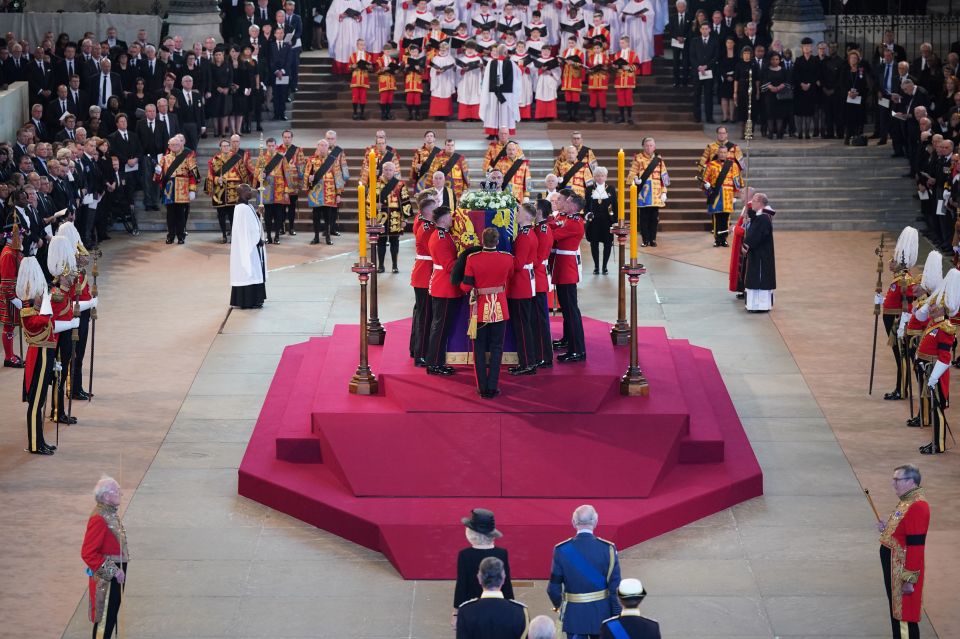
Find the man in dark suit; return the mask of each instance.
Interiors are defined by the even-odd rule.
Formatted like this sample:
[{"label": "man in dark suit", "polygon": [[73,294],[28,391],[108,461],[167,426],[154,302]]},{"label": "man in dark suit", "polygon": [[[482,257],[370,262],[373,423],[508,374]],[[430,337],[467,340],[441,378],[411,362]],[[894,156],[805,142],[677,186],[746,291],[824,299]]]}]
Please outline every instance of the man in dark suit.
[{"label": "man in dark suit", "polygon": [[696,122],[701,122],[701,105],[702,105],[706,121],[710,124],[714,122],[713,111],[714,107],[713,98],[713,88],[716,81],[715,72],[719,57],[719,39],[713,35],[709,24],[702,24],[700,28],[700,35],[694,38],[690,44],[690,61],[691,73],[695,74],[694,81],[695,88],[693,106],[694,118]]},{"label": "man in dark suit", "polygon": [[[100,199],[105,191],[105,185],[97,157],[96,141],[89,139],[85,142],[84,151],[79,160],[80,170],[84,175],[87,193],[85,198]],[[78,213],[76,225],[84,244],[88,246],[92,245],[92,233],[95,220],[96,209],[87,204],[82,204]]]},{"label": "man in dark suit", "polygon": [[157,113],[155,105],[146,105],[145,110],[145,117],[137,123],[136,131],[142,153],[141,166],[141,175],[144,194],[144,206],[146,210],[154,210],[159,211],[158,200],[158,187],[154,181],[154,175],[158,156],[165,151],[170,136],[165,125],[157,119]]},{"label": "man in dark suit", "polygon": [[81,79],[81,88],[92,91],[93,87],[89,84],[89,80],[100,72],[100,59],[98,54],[98,50],[95,50],[93,41],[89,39],[84,39],[80,45],[81,49],[80,60],[80,70],[78,73]]},{"label": "man in dark suit", "polygon": [[64,114],[71,111],[68,88],[65,84],[57,85],[57,95],[46,104],[44,116],[48,127],[51,132],[58,132],[63,126],[61,118]]},{"label": "man in dark suit", "polygon": [[748,46],[752,49],[759,45],[766,47],[769,46],[769,41],[758,33],[756,24],[753,22],[748,22],[744,28],[744,36],[737,42],[737,51],[741,50],[743,47]]},{"label": "man in dark suit", "polygon": [[106,39],[101,42],[101,44],[105,44],[109,47],[112,56],[116,54],[113,52],[126,52],[128,47],[126,42],[118,38],[117,29],[113,26],[109,26],[106,31]]},{"label": "man in dark suit", "polygon": [[874,55],[874,63],[880,63],[883,59],[883,53],[887,48],[893,52],[896,63],[907,60],[905,48],[900,45],[895,43],[894,34],[892,30],[884,31],[883,40],[876,48]]},{"label": "man in dark suit", "polygon": [[4,80],[9,84],[19,81],[23,81],[27,79],[27,68],[30,60],[24,58],[22,47],[19,43],[14,43],[10,49],[10,57],[4,62]]},{"label": "man in dark suit", "polygon": [[243,13],[236,19],[233,32],[234,40],[241,43],[245,41],[249,32],[250,26],[257,26],[259,31],[259,25],[257,21],[256,8],[253,2],[248,1],[244,3]]},{"label": "man in dark suit", "polygon": [[904,81],[901,86],[901,93],[900,102],[903,106],[904,120],[904,137],[907,157],[910,162],[910,172],[904,176],[914,178],[918,172],[920,137],[920,119],[926,117],[930,102],[929,96],[924,89],[916,84],[911,77]]},{"label": "man in dark suit", "polygon": [[895,54],[892,49],[884,48],[882,61],[877,65],[875,83],[877,90],[876,126],[874,135],[879,138],[879,145],[886,144],[888,138],[891,118],[890,112],[893,105],[891,101],[891,95],[899,90],[899,79],[896,68]]},{"label": "man in dark suit", "polygon": [[911,66],[911,74],[915,79],[918,85],[924,89],[931,95],[936,95],[942,82],[942,73],[940,69],[940,62],[933,53],[931,44],[926,42],[920,45],[920,56],[914,60]]},{"label": "man in dark suit", "polygon": [[73,204],[68,187],[64,182],[64,173],[62,164],[58,161],[54,161],[49,164],[51,189],[50,196],[54,212],[64,209],[73,210]]},{"label": "man in dark suit", "polygon": [[68,43],[64,49],[63,58],[56,61],[53,66],[53,81],[55,86],[64,85],[68,85],[70,76],[81,73],[80,61],[76,58],[76,45],[73,43]]},{"label": "man in dark suit", "polygon": [[145,49],[145,59],[141,61],[140,70],[140,76],[144,79],[146,92],[151,93],[156,92],[162,87],[164,78],[166,74],[166,66],[162,61],[157,58],[157,53],[156,48],[152,45],[148,45]]},{"label": "man in dark suit", "polygon": [[[112,64],[108,58],[105,58],[100,61],[100,72],[89,79],[89,83],[94,92],[93,103],[105,110],[109,97],[114,96],[122,97],[122,84],[119,74],[111,72]],[[87,114],[81,114],[82,117]]]},{"label": "man in dark suit", "polygon": [[17,132],[17,137],[16,141],[12,146],[13,155],[12,158],[15,165],[19,166],[19,161],[22,156],[27,154],[27,148],[31,141],[31,133],[28,127],[21,127]]},{"label": "man in dark suit", "polygon": [[469,600],[460,605],[457,611],[456,632],[457,639],[522,639],[527,636],[529,625],[529,617],[525,604],[505,598],[501,591],[505,578],[505,568],[502,560],[495,557],[487,557],[480,562],[477,578],[484,590],[479,598]]},{"label": "man in dark suit", "polygon": [[55,141],[60,142],[76,140],[76,117],[72,112],[68,112],[62,119],[63,128],[55,135]]},{"label": "man in dark suit", "polygon": [[157,100],[156,104],[157,110],[157,118],[160,123],[165,126],[168,134],[168,138],[184,132],[179,119],[177,115],[169,111],[169,102],[162,98]]},{"label": "man in dark suit", "polygon": [[39,47],[35,50],[33,59],[26,69],[26,77],[29,87],[30,101],[31,105],[36,104],[45,104],[49,99],[52,94],[52,71],[50,63],[44,60],[45,53],[43,49]]},{"label": "man in dark suit", "polygon": [[285,31],[279,27],[274,31],[275,41],[271,46],[272,50],[272,66],[274,85],[273,91],[274,113],[274,120],[287,120],[285,112],[290,83],[290,76],[292,67],[293,51],[290,45],[284,42]]},{"label": "man in dark suit", "polygon": [[291,72],[290,90],[295,94],[298,88],[299,67],[302,50],[302,45],[303,23],[300,15],[294,13],[295,5],[294,0],[286,0],[284,3],[284,31],[290,42],[293,54]]},{"label": "man in dark suit", "polygon": [[118,158],[120,166],[119,170],[124,179],[120,182],[123,186],[127,201],[132,202],[134,193],[139,187],[140,178],[139,169],[140,157],[143,153],[138,136],[128,129],[128,118],[126,114],[121,113],[116,116],[116,130],[108,138],[110,154]]},{"label": "man in dark suit", "polygon": [[269,6],[269,0],[257,0],[257,6],[255,9],[255,13],[256,23],[262,28],[264,24],[271,24],[275,16],[274,15]]},{"label": "man in dark suit", "polygon": [[670,39],[670,49],[673,55],[673,79],[674,87],[687,86],[689,73],[689,64],[688,60],[689,50],[689,44],[688,39],[690,35],[692,26],[692,17],[687,10],[687,4],[685,0],[677,0],[676,4],[677,14],[671,18],[665,28],[665,36]]},{"label": "man in dark suit", "polygon": [[194,83],[192,76],[186,74],[181,80],[181,89],[174,90],[178,105],[176,114],[182,127],[187,147],[191,150],[197,150],[200,134],[205,132],[205,119],[200,94],[193,89]]},{"label": "man in dark suit", "polygon": [[53,141],[52,131],[44,121],[44,108],[42,104],[38,103],[31,106],[31,115],[28,124],[32,124],[36,132],[35,138],[34,142],[49,142]]},{"label": "man in dark suit", "polygon": [[91,103],[89,92],[81,88],[81,79],[77,76],[72,76],[68,86],[68,104],[70,112],[79,116],[81,120],[85,120]]}]

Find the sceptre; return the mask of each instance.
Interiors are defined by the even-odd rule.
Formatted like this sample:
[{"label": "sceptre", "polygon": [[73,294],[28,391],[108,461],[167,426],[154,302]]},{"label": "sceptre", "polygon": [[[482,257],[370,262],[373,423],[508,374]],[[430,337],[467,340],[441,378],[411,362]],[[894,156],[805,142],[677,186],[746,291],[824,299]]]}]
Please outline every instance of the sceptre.
[{"label": "sceptre", "polygon": [[[876,358],[876,349],[879,319],[881,312],[881,303],[875,300],[874,311],[874,325],[872,346],[871,365],[868,391],[868,395],[872,395],[872,390],[874,378]],[[875,250],[875,254],[878,256],[877,273],[877,280],[875,290],[876,297],[880,295],[883,289],[882,281],[884,244],[885,234],[881,233],[880,244]]]},{"label": "sceptre", "polygon": [[[88,402],[92,401],[93,393],[92,389],[95,352],[95,331],[97,316],[97,307],[90,308],[91,332],[91,352],[89,376],[88,389]],[[91,286],[91,297],[95,298],[98,297],[98,289],[97,280],[99,272],[98,263],[97,259],[100,254],[99,249],[90,249],[93,260],[93,264],[91,268],[91,273],[93,277],[93,282]]]}]

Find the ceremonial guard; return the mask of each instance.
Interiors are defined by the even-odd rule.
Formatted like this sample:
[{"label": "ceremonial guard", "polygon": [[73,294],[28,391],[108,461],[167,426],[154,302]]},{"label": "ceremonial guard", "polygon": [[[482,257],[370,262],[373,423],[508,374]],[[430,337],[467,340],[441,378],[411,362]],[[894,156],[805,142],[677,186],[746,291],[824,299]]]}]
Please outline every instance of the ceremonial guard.
[{"label": "ceremonial guard", "polygon": [[57,236],[66,237],[76,252],[76,262],[79,269],[76,280],[77,298],[80,312],[79,316],[78,341],[74,344],[73,359],[73,370],[71,374],[71,392],[74,400],[88,401],[92,395],[86,392],[82,387],[83,375],[83,364],[93,308],[97,307],[98,299],[92,295],[91,276],[88,270],[91,258],[89,253],[82,243],[79,233],[72,222],[63,222],[57,230]]},{"label": "ceremonial guard", "polygon": [[507,599],[501,591],[506,576],[503,562],[498,557],[487,557],[481,561],[477,577],[483,590],[479,598],[469,600],[460,605],[457,611],[456,632],[456,639],[527,639],[529,625],[529,616],[525,605],[512,599]]},{"label": "ceremonial guard", "polygon": [[659,625],[656,621],[640,616],[639,606],[647,594],[640,580],[629,578],[621,580],[617,590],[619,600],[622,607],[620,614],[604,621],[601,627],[600,639],[661,639]]},{"label": "ceremonial guard", "polygon": [[327,246],[332,244],[331,236],[334,232],[338,209],[342,200],[342,193],[345,185],[343,177],[338,165],[338,158],[331,153],[326,138],[318,141],[315,154],[307,161],[304,171],[304,183],[308,188],[308,204],[313,208],[312,217],[314,237],[309,244],[319,244],[319,235],[322,227]]},{"label": "ceremonial guard", "polygon": [[261,203],[264,207],[267,243],[279,244],[280,233],[283,227],[286,208],[289,203],[289,185],[295,170],[289,164],[282,153],[277,152],[276,139],[271,137],[266,140],[266,150],[261,149],[254,169],[255,187],[259,188],[262,196]]},{"label": "ceremonial guard", "polygon": [[582,275],[582,265],[580,248],[585,232],[585,225],[580,213],[584,206],[583,198],[575,194],[571,193],[564,204],[563,214],[550,220],[554,243],[552,271],[552,277],[563,318],[563,333],[561,339],[553,343],[554,348],[566,348],[568,352],[557,357],[557,361],[563,363],[584,361],[586,357],[585,340],[581,314],[578,303],[577,287]]},{"label": "ceremonial guard", "polygon": [[532,227],[537,215],[537,207],[534,203],[528,202],[521,205],[517,213],[518,230],[514,242],[514,269],[508,287],[507,302],[515,339],[518,359],[518,365],[508,370],[511,375],[531,375],[536,373],[541,358],[538,353],[539,345],[534,338],[534,324],[536,320],[534,306],[536,291],[535,264],[537,260],[538,238]]},{"label": "ceremonial guard", "polygon": [[667,191],[670,184],[669,174],[661,156],[656,153],[656,145],[653,138],[648,137],[643,139],[643,151],[635,155],[626,182],[638,184],[638,223],[642,246],[657,246],[656,240],[658,228],[660,208],[666,205]]},{"label": "ceremonial guard", "polygon": [[377,179],[382,173],[382,165],[387,162],[393,162],[396,166],[400,166],[401,162],[399,155],[394,147],[387,144],[386,136],[386,132],[382,130],[378,130],[375,135],[375,145],[365,148],[363,155],[361,171],[359,180],[361,184],[369,185],[369,160],[370,152],[373,151],[377,162]]},{"label": "ceremonial guard", "polygon": [[[920,310],[925,307],[929,297],[940,287],[943,281],[943,256],[937,251],[930,251],[925,262],[922,278],[916,291],[918,296],[910,305],[910,311],[902,315],[897,332],[897,339],[901,341],[901,351],[906,357],[904,364],[908,370],[914,371],[918,389],[923,390],[923,368],[916,363],[916,350],[929,322],[929,314]],[[920,409],[916,415],[907,420],[906,424],[911,427],[930,426],[928,419],[930,413],[926,403],[928,398],[926,393],[921,392],[919,399]],[[918,318],[919,313],[928,315],[923,321]]]},{"label": "ceremonial guard", "polygon": [[52,455],[57,446],[45,443],[43,430],[44,410],[48,386],[52,380],[55,352],[59,333],[79,326],[79,319],[64,323],[55,321],[43,271],[38,261],[32,256],[23,258],[19,269],[16,290],[21,306],[20,314],[21,326],[28,349],[26,358],[23,391],[23,398],[27,405],[28,453],[43,455]]},{"label": "ceremonial guard", "polygon": [[507,144],[507,168],[503,175],[501,190],[511,192],[519,204],[528,199],[529,195],[528,183],[529,179],[529,163],[523,156],[517,143],[512,141]]},{"label": "ceremonial guard", "polygon": [[439,155],[436,163],[437,169],[444,175],[445,181],[449,183],[453,190],[457,201],[470,186],[468,165],[465,157],[456,151],[456,141],[449,138],[445,140],[443,152]]},{"label": "ceremonial guard", "polygon": [[614,79],[619,114],[616,123],[620,124],[625,123],[634,125],[632,114],[634,103],[634,94],[637,84],[637,77],[639,73],[639,59],[636,53],[631,49],[629,36],[621,36],[620,41],[620,51],[613,56],[611,62],[615,72]]},{"label": "ceremonial guard", "polygon": [[0,323],[2,323],[2,340],[4,359],[4,367],[17,368],[23,368],[24,364],[21,358],[14,353],[13,342],[15,328],[20,322],[19,308],[21,304],[16,293],[17,276],[21,260],[23,259],[20,227],[15,213],[13,222],[5,228],[5,243],[0,255]]},{"label": "ceremonial guard", "polygon": [[104,475],[93,489],[96,505],[88,521],[81,550],[81,557],[86,566],[89,579],[89,617],[93,625],[93,637],[97,639],[113,637],[116,629],[129,560],[125,530],[118,511],[121,498],[120,485],[113,479]]},{"label": "ceremonial guard", "polygon": [[915,281],[909,270],[916,264],[918,253],[918,231],[913,227],[907,226],[900,234],[888,267],[894,274],[894,278],[884,295],[877,293],[875,302],[882,305],[882,315],[888,341],[891,345],[897,369],[897,379],[895,389],[884,395],[884,400],[900,400],[906,398],[910,371],[904,364],[899,341],[896,337],[896,330],[903,315],[907,310],[915,295]]},{"label": "ceremonial guard", "polygon": [[498,131],[498,135],[497,139],[490,142],[483,161],[482,167],[484,174],[493,169],[496,169],[505,172],[509,165],[507,165],[506,147],[509,142],[509,130],[502,126]]},{"label": "ceremonial guard", "polygon": [[550,201],[543,199],[536,201],[537,211],[536,222],[533,229],[537,239],[537,250],[534,271],[536,290],[534,305],[534,339],[537,345],[538,368],[549,368],[553,366],[553,351],[547,295],[554,287],[548,270],[554,242],[552,230],[548,222],[551,216],[552,208]]},{"label": "ceremonial guard", "polygon": [[[286,207],[286,216],[287,230],[292,237],[296,235],[295,225],[298,194],[304,184],[303,179],[306,162],[306,157],[302,149],[293,144],[293,132],[285,129],[282,134],[282,143],[277,148],[277,152],[283,155],[290,169],[290,176],[288,184],[288,198],[289,202]],[[283,222],[281,222],[279,234],[284,234]]]},{"label": "ceremonial guard", "polygon": [[[52,275],[52,287],[50,291],[50,301],[54,322],[73,323],[74,317],[78,318],[77,324],[79,329],[79,309],[74,307],[76,291],[75,287],[77,270],[75,248],[71,246],[69,240],[63,236],[56,236],[51,240],[47,253],[48,272]],[[55,390],[53,398],[53,410],[54,420],[59,423],[73,424],[78,421],[68,414],[64,401],[68,388],[68,375],[72,371],[74,343],[72,334],[58,339],[55,354],[59,364],[54,371]]]},{"label": "ceremonial guard", "polygon": [[221,140],[220,145],[220,152],[212,157],[208,162],[208,171],[205,183],[207,194],[211,197],[213,205],[217,210],[218,221],[222,236],[221,243],[227,243],[228,230],[232,224],[232,212],[238,201],[237,194],[237,188],[240,184],[252,182],[253,169],[247,152],[239,149],[239,137],[237,136],[237,149],[233,149],[233,141]]},{"label": "ceremonial guard", "polygon": [[919,469],[911,464],[895,468],[893,478],[893,488],[899,499],[897,506],[886,522],[877,522],[880,532],[880,555],[885,587],[890,607],[890,615],[893,639],[919,639],[919,623],[922,613],[922,598],[925,574],[925,543],[930,521],[930,508],[920,486],[922,478]]},{"label": "ceremonial guard", "polygon": [[424,189],[430,188],[430,183],[433,173],[436,169],[434,168],[442,149],[435,144],[435,132],[429,129],[424,135],[424,144],[415,151],[411,166],[410,183],[415,192],[419,192]]},{"label": "ceremonial guard", "polygon": [[427,348],[427,374],[432,375],[453,375],[456,369],[446,364],[446,345],[450,327],[460,307],[462,291],[452,283],[450,275],[458,257],[455,242],[450,230],[453,215],[448,207],[437,207],[433,212],[433,219],[435,230],[430,236],[428,244],[432,265],[432,271],[429,283],[429,293],[431,300],[431,322]]},{"label": "ceremonial guard", "polygon": [[159,185],[162,201],[167,209],[167,230],[166,243],[171,245],[176,237],[178,244],[184,244],[186,235],[186,222],[190,204],[195,198],[200,179],[195,153],[183,149],[183,137],[175,136],[168,140],[168,150],[162,157],[155,170],[154,179]]},{"label": "ceremonial guard", "polygon": [[560,61],[563,66],[562,70],[560,91],[563,92],[567,108],[567,116],[564,120],[575,122],[579,121],[579,108],[584,76],[584,55],[577,45],[577,36],[573,35],[567,39],[568,45],[560,55]]},{"label": "ceremonial guard", "polygon": [[426,367],[426,350],[431,324],[431,299],[429,293],[429,287],[433,269],[433,264],[429,249],[430,238],[434,231],[433,212],[437,204],[431,192],[421,192],[417,197],[418,216],[414,222],[413,229],[415,241],[415,260],[411,273],[411,282],[415,295],[415,302],[413,310],[410,344],[410,355],[417,367]]},{"label": "ceremonial guard", "polygon": [[729,140],[729,135],[726,126],[720,126],[716,128],[717,139],[706,146],[697,164],[697,180],[702,183],[704,174],[709,163],[716,158],[718,149],[722,147],[726,148],[728,152],[728,158],[733,160],[738,164],[738,168],[742,169],[743,154],[741,148],[737,145]]},{"label": "ceremonial guard", "polygon": [[728,247],[727,236],[729,232],[729,218],[734,209],[734,200],[742,186],[739,165],[734,159],[729,157],[726,147],[718,147],[716,158],[709,163],[703,177],[703,188],[707,198],[707,211],[711,216],[715,247]]},{"label": "ceremonial guard", "polygon": [[564,147],[562,156],[555,163],[554,173],[560,178],[558,188],[569,188],[582,197],[586,197],[586,189],[593,184],[593,176],[590,163],[586,158],[581,159],[577,149],[573,144]]},{"label": "ceremonial guard", "polygon": [[482,250],[468,255],[466,259],[461,289],[471,293],[471,314],[469,334],[473,332],[474,350],[474,364],[479,396],[490,400],[500,394],[498,384],[500,367],[502,360],[506,321],[510,319],[506,291],[514,271],[514,255],[497,249],[500,239],[499,230],[488,226],[482,233]]},{"label": "ceremonial guard", "polygon": [[378,259],[378,272],[383,273],[385,269],[386,246],[389,242],[392,265],[392,273],[400,273],[397,264],[399,249],[399,241],[412,214],[410,199],[406,185],[397,174],[396,165],[390,161],[383,165],[383,172],[378,184],[378,192],[377,223],[385,228],[385,232],[379,235],[377,247]]},{"label": "ceremonial guard", "polygon": [[556,611],[560,611],[563,631],[570,637],[579,635],[596,637],[600,634],[603,621],[621,612],[621,606],[617,596],[617,590],[620,583],[620,568],[617,550],[614,544],[593,535],[598,519],[596,510],[591,505],[582,505],[573,512],[572,525],[577,531],[575,536],[557,545],[554,550],[550,576],[547,593]]}]

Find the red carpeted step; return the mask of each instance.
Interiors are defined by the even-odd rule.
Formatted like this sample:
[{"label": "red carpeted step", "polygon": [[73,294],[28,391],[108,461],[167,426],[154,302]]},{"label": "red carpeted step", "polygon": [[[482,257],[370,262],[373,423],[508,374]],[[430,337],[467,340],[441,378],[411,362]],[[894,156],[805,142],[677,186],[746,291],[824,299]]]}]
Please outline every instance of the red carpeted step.
[{"label": "red carpeted step", "polygon": [[724,442],[710,401],[706,394],[690,344],[687,340],[670,339],[671,354],[675,363],[680,385],[686,399],[690,417],[689,434],[680,442],[679,463],[684,464],[714,463],[724,461]]},{"label": "red carpeted step", "polygon": [[276,451],[277,459],[297,463],[323,463],[322,455],[319,443],[310,431],[311,422],[310,417],[311,408],[314,404],[314,394],[303,389],[319,388],[321,381],[321,372],[331,340],[327,337],[314,337],[304,344],[296,345],[306,347],[296,376],[298,380],[298,392],[291,393],[282,410],[276,443]]}]

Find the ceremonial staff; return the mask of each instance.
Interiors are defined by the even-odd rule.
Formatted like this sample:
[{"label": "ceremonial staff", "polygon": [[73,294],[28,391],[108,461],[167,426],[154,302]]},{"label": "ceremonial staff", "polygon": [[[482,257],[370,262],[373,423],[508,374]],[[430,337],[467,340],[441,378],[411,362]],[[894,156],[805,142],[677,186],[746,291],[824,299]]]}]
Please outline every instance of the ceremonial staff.
[{"label": "ceremonial staff", "polygon": [[[913,382],[911,373],[909,353],[909,341],[905,336],[902,340],[899,336],[895,327],[892,336],[898,345],[901,362],[901,369],[904,382],[903,385],[908,395],[911,420],[915,417],[914,408]],[[909,290],[909,286],[906,276],[901,285],[901,315],[909,312],[909,307],[910,303],[908,299]],[[908,268],[905,261],[902,261],[900,265],[903,273],[909,274]],[[894,327],[898,324],[894,322]]]},{"label": "ceremonial staff", "polygon": [[865,494],[873,512],[878,522],[883,522],[868,489],[863,489],[864,494]]},{"label": "ceremonial staff", "polygon": [[[872,395],[872,391],[875,371],[876,353],[876,348],[878,332],[878,328],[881,312],[882,292],[883,288],[882,281],[882,277],[884,262],[883,258],[885,234],[881,232],[880,245],[875,249],[875,253],[878,257],[877,270],[877,279],[875,291],[875,303],[873,312],[875,317],[873,335],[870,376],[869,381],[868,395]],[[865,491],[869,496],[869,492]]]},{"label": "ceremonial staff", "polygon": [[[95,331],[97,316],[97,307],[90,308],[91,336],[91,351],[90,366],[88,388],[88,402],[92,401],[93,393],[93,376],[95,352]],[[96,298],[98,295],[98,289],[97,280],[99,272],[98,263],[98,258],[101,254],[100,249],[94,249],[90,251],[93,261],[91,269],[91,273],[93,277],[93,282],[91,286],[91,297]]]},{"label": "ceremonial staff", "polygon": [[753,138],[752,104],[753,86],[753,68],[748,69],[748,109],[747,118],[744,128],[744,138],[746,145],[744,155],[745,160],[743,169],[743,186],[745,190],[749,186],[748,177],[749,171],[750,143]]},{"label": "ceremonial staff", "polygon": [[[12,235],[11,248],[16,252],[22,252],[22,244],[18,220],[19,216],[15,206],[11,206],[13,222],[11,231]],[[20,350],[19,354],[20,360],[25,365],[23,341],[22,319],[18,326],[19,342]],[[19,309],[16,309],[18,319],[19,317]],[[14,315],[11,312],[11,317]]]}]

